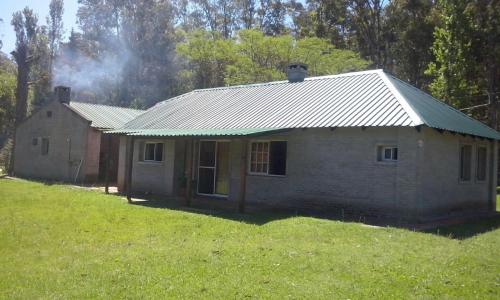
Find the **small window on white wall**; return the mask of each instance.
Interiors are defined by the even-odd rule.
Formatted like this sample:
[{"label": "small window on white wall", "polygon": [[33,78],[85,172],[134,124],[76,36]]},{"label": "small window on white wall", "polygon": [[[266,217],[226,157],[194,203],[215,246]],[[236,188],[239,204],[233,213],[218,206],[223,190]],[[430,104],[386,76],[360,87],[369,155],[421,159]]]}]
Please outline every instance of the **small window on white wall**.
[{"label": "small window on white wall", "polygon": [[398,160],[398,148],[394,146],[378,146],[377,151],[377,160],[380,161],[390,162],[394,162]]},{"label": "small window on white wall", "polygon": [[150,162],[154,161],[159,162],[163,161],[163,143],[145,143],[144,146],[144,150],[143,161],[150,161]]}]

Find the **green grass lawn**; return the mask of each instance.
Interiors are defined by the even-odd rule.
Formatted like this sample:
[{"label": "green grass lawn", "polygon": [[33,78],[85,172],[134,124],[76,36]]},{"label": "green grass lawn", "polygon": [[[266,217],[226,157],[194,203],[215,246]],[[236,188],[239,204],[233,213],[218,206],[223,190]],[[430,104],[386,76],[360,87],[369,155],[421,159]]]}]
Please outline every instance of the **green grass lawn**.
[{"label": "green grass lawn", "polygon": [[392,228],[378,228],[357,224],[303,217],[288,217],[276,215],[228,215],[214,216],[127,204],[123,198],[61,186],[9,180],[0,180],[0,298],[40,298],[228,298],[232,299],[253,298],[348,299],[397,298],[460,298],[499,299],[500,295],[500,232],[498,220],[465,227],[447,229],[450,234],[460,234],[473,228],[474,232],[459,238]]}]

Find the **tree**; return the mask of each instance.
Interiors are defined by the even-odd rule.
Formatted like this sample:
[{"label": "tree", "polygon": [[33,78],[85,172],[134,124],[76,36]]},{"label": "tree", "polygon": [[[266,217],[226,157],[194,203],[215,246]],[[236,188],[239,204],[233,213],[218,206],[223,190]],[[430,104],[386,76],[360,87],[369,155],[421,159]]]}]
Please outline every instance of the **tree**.
[{"label": "tree", "polygon": [[425,75],[425,71],[432,58],[432,53],[431,49],[433,40],[433,34],[436,23],[434,16],[435,12],[433,0],[401,0],[399,1],[393,1],[386,6],[384,15],[386,19],[385,24],[386,31],[384,36],[386,40],[387,48],[387,60],[384,67],[390,70],[400,78],[420,88],[426,88],[429,83],[429,77]]},{"label": "tree", "polygon": [[60,45],[63,33],[63,27],[62,16],[64,12],[64,4],[63,0],[51,0],[49,7],[49,16],[47,17],[48,31],[48,46],[50,50],[50,58],[49,69],[52,70],[52,65]]},{"label": "tree", "polygon": [[370,62],[360,58],[356,53],[348,50],[335,49],[327,40],[315,38],[294,39],[291,35],[277,36],[267,36],[256,30],[241,30],[236,39],[223,39],[217,34],[201,31],[188,35],[186,41],[178,45],[177,52],[186,59],[188,63],[185,74],[192,79],[193,88],[203,88],[227,85],[244,84],[286,79],[285,69],[288,64],[295,61],[303,62],[309,65],[309,74],[313,76],[339,73],[366,69]]},{"label": "tree", "polygon": [[[17,69],[16,102],[14,122],[14,129],[26,118],[28,105],[28,81],[33,60],[33,49],[35,48],[38,29],[37,23],[38,19],[31,9],[27,7],[22,11],[14,12],[11,23],[16,34],[16,48],[11,53],[15,60],[17,65]],[[12,173],[12,169],[14,156],[12,154],[9,173]]]},{"label": "tree", "polygon": [[430,64],[427,73],[435,78],[429,87],[434,95],[459,108],[465,108],[479,105],[478,109],[469,111],[475,117],[484,120],[492,127],[498,128],[498,102],[500,75],[499,67],[500,53],[500,1],[479,1],[460,2],[448,0],[439,1],[441,23],[435,32],[435,38],[433,46],[434,61]]}]

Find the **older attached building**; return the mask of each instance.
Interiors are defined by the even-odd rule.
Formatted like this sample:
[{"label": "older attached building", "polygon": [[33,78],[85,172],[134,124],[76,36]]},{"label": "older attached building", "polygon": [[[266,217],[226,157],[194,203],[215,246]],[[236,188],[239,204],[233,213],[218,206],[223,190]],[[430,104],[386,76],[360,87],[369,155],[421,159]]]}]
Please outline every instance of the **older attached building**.
[{"label": "older attached building", "polygon": [[109,157],[108,176],[110,181],[116,180],[118,155],[118,138],[110,135],[102,135],[103,131],[118,128],[139,115],[144,111],[125,108],[75,102],[70,102],[70,89],[66,87],[55,87],[55,99],[35,112],[16,129],[14,157],[14,171],[16,176],[48,180],[74,182],[94,182],[105,179],[105,158]]},{"label": "older attached building", "polygon": [[161,102],[113,133],[120,134],[119,188],[130,193],[147,192],[170,196],[182,196],[188,205],[196,198],[237,206],[242,210],[248,204],[281,208],[318,209],[325,211],[349,211],[417,220],[421,220],[458,213],[494,210],[496,193],[497,141],[500,137],[499,133],[412,86],[380,70],[303,79],[305,67],[299,65],[289,71],[289,80],[259,84],[198,90]]}]

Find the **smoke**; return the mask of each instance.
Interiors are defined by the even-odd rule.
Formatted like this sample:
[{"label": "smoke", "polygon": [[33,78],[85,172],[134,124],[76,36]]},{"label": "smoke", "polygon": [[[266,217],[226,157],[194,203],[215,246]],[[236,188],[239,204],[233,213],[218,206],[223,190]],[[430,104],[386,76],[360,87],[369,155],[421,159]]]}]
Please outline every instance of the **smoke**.
[{"label": "smoke", "polygon": [[100,53],[98,57],[92,57],[84,53],[80,50],[63,47],[59,56],[54,60],[53,69],[53,86],[63,85],[71,87],[76,100],[81,100],[93,102],[100,102],[105,101],[106,93],[109,93],[110,87],[116,86],[122,82],[125,68],[131,57],[130,53],[125,47],[121,47],[120,51]]}]

